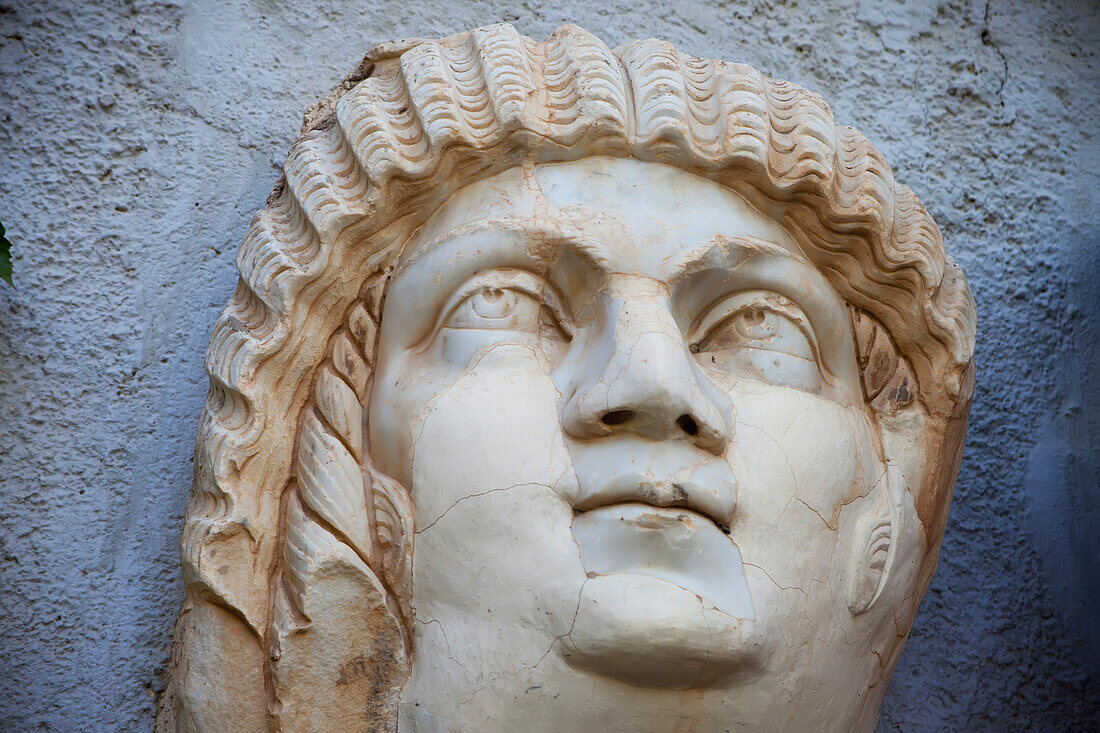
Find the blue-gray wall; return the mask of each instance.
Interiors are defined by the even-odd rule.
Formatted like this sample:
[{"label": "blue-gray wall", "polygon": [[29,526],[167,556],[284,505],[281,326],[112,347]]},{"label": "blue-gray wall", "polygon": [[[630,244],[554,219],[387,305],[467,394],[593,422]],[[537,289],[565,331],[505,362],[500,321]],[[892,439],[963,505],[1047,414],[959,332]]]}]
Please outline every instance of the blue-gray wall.
[{"label": "blue-gray wall", "polygon": [[856,125],[888,156],[899,178],[920,194],[970,278],[979,304],[978,385],[968,445],[939,569],[888,695],[879,726],[883,731],[1087,730],[1098,726],[1100,547],[1100,412],[1097,323],[1100,318],[1100,145],[1100,12],[1095,3],[982,0],[775,1],[671,0],[195,0],[183,2],[0,2],[0,215],[14,244],[17,290],[0,285],[0,730],[147,730],[165,674],[171,627],[181,596],[176,539],[189,488],[194,434],[206,387],[201,361],[212,323],[234,288],[234,253],[253,212],[262,206],[307,105],[327,93],[375,42],[410,36],[437,36],[504,19],[543,39],[562,21],[576,22],[614,43],[657,34],[698,55],[744,61],[824,94],[840,123]]}]

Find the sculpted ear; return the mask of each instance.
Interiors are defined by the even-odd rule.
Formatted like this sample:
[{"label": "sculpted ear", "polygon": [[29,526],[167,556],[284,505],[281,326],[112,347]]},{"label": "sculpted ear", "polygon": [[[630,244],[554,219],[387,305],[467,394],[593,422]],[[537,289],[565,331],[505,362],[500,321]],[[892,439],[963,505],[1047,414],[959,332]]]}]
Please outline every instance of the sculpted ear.
[{"label": "sculpted ear", "polygon": [[848,608],[853,615],[859,615],[869,610],[880,596],[887,583],[894,546],[894,514],[891,507],[891,491],[889,485],[890,481],[902,479],[889,467],[882,480],[888,485],[876,489],[878,497],[867,512],[857,522],[855,527],[853,551],[848,584]]}]

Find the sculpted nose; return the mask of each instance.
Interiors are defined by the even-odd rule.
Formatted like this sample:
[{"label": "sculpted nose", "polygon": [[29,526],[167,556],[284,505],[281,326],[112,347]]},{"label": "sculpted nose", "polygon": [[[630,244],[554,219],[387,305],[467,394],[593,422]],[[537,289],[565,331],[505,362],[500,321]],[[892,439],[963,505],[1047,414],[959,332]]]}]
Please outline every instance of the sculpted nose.
[{"label": "sculpted nose", "polygon": [[683,439],[711,452],[721,454],[731,438],[731,405],[726,395],[709,382],[694,363],[680,330],[669,310],[667,297],[663,291],[639,293],[636,281],[633,288],[620,286],[610,303],[606,326],[586,352],[587,360],[580,368],[574,393],[566,403],[562,417],[565,431],[576,438],[593,438],[629,430],[651,440]]}]

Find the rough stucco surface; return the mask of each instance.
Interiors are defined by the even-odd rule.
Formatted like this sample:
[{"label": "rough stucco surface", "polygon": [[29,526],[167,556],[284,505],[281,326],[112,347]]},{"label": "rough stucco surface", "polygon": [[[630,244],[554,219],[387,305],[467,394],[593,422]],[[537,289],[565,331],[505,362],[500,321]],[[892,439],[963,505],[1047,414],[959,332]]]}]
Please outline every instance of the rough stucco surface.
[{"label": "rough stucco surface", "polygon": [[207,384],[201,365],[211,326],[235,286],[234,255],[253,212],[262,206],[307,105],[326,94],[375,42],[410,36],[438,36],[503,19],[542,39],[563,21],[577,22],[612,43],[656,34],[695,54],[746,62],[824,94],[840,123],[856,125],[887,155],[900,179],[919,192],[969,276],[979,304],[978,385],[968,444],[939,568],[886,700],[879,726],[884,731],[1090,730],[1100,728],[1100,576],[1100,394],[1096,385],[1100,307],[1100,124],[1100,10],[1093,4],[992,0],[842,2],[486,1],[195,0],[185,3],[0,3],[0,215],[14,244],[17,289],[0,287],[0,726],[4,730],[147,730],[164,684],[171,629],[183,593],[178,569],[178,531],[190,486],[193,439]]}]

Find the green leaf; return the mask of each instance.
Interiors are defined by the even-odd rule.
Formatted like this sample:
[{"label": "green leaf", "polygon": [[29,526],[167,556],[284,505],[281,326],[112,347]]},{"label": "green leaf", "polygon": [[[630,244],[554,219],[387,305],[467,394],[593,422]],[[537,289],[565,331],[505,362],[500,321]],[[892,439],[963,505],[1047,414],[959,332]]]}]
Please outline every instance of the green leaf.
[{"label": "green leaf", "polygon": [[0,279],[4,280],[11,286],[13,286],[12,275],[11,242],[5,237],[6,231],[1,220],[0,222]]}]

